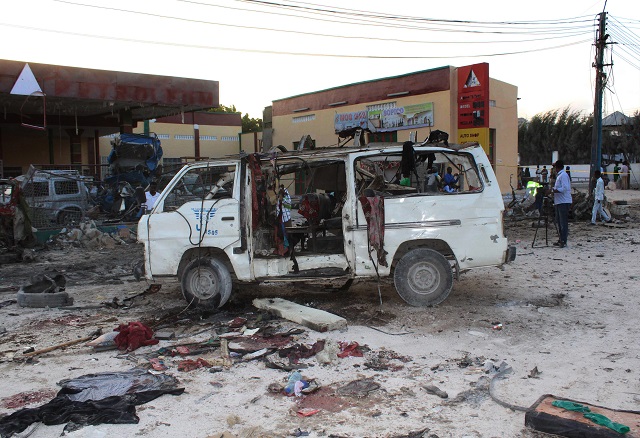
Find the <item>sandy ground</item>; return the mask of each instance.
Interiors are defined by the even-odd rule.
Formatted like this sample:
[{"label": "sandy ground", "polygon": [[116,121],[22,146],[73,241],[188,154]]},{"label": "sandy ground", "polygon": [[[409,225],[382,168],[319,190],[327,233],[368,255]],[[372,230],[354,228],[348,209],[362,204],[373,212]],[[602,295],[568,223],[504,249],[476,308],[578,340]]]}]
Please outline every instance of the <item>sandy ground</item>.
[{"label": "sandy ground", "polygon": [[[285,332],[297,325],[260,314],[250,304],[253,297],[278,296],[343,316],[349,321],[347,330],[321,333],[307,329],[291,340],[310,345],[318,339],[355,342],[367,347],[365,357],[348,357],[324,366],[314,358],[302,359],[304,378],[315,379],[322,387],[317,393],[299,398],[270,393],[269,384],[285,384],[288,372],[267,368],[262,360],[239,362],[221,372],[212,373],[205,368],[183,373],[177,370],[177,358],[166,357],[167,372],[178,377],[186,392],[178,396],[165,395],[138,408],[139,424],[90,426],[68,434],[72,437],[142,436],[157,437],[218,437],[271,437],[295,436],[296,429],[312,436],[357,437],[543,437],[524,427],[524,413],[502,407],[491,398],[487,388],[494,371],[489,365],[507,363],[514,371],[494,381],[494,396],[506,403],[528,408],[546,393],[618,409],[639,410],[640,404],[638,311],[640,307],[638,255],[640,240],[640,193],[636,191],[607,192],[610,200],[625,199],[630,205],[630,219],[619,227],[591,226],[584,222],[570,224],[569,248],[546,247],[540,233],[534,249],[531,244],[535,233],[530,220],[508,223],[508,236],[518,249],[517,261],[507,267],[467,272],[455,283],[453,293],[443,304],[428,309],[405,306],[388,283],[382,287],[382,306],[375,283],[359,283],[346,292],[331,292],[309,287],[243,287],[221,313],[209,315],[187,310],[176,281],[164,281],[158,294],[136,299],[130,308],[111,309],[100,304],[142,292],[149,285],[132,281],[129,266],[142,253],[136,243],[110,250],[94,251],[69,246],[39,252],[36,263],[0,266],[0,302],[15,298],[12,288],[25,283],[31,274],[53,269],[64,270],[75,307],[57,310],[20,308],[13,304],[0,309],[0,365],[0,414],[15,412],[8,398],[22,393],[39,392],[43,399],[23,406],[34,407],[50,399],[58,389],[57,381],[93,372],[125,370],[137,365],[149,366],[144,355],[167,345],[208,340],[237,315],[247,317],[250,324]],[[142,348],[127,356],[116,351],[95,352],[81,344],[24,361],[21,355],[28,347],[43,348],[87,335],[98,327],[108,332],[121,323],[141,320],[176,332],[178,339]],[[353,380],[368,378],[380,387],[362,398],[342,394],[340,388]],[[60,436],[64,426],[39,426],[30,437],[37,438]],[[449,394],[445,400],[424,390],[433,384]],[[295,414],[300,408],[318,408],[319,412],[307,418]],[[198,356],[215,362],[220,352],[216,350]]]}]

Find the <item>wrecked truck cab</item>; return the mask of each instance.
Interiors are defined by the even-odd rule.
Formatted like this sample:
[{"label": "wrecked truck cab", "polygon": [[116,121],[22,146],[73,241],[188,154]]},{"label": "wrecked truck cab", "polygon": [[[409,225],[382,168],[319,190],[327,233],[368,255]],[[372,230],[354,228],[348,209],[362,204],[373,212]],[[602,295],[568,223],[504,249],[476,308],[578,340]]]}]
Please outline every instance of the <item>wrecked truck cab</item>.
[{"label": "wrecked truck cab", "polygon": [[444,147],[428,145],[372,144],[364,148],[319,149],[307,151],[245,155],[189,164],[179,171],[165,188],[152,211],[140,219],[137,238],[145,245],[145,277],[178,276],[187,303],[206,308],[220,308],[230,298],[233,282],[292,281],[393,277],[396,290],[407,303],[417,306],[439,304],[452,290],[454,278],[467,269],[502,265],[514,259],[516,253],[507,244],[502,221],[503,202],[496,178],[484,151],[479,147]]}]

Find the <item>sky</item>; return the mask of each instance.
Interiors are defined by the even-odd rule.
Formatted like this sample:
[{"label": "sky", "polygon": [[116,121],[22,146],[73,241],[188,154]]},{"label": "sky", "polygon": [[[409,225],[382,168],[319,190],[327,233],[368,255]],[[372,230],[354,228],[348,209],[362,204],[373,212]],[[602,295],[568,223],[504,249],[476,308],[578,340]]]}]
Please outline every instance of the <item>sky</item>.
[{"label": "sky", "polygon": [[518,117],[530,118],[537,114],[567,107],[587,115],[593,113],[595,38],[598,14],[606,9],[611,44],[606,51],[608,81],[604,99],[603,115],[618,111],[631,115],[640,109],[640,3],[636,0],[607,0],[581,0],[539,0],[524,7],[521,2],[494,0],[456,0],[452,1],[412,0],[397,1],[275,0],[22,0],[3,3],[0,21],[0,59],[213,80],[219,81],[220,102],[254,118],[262,118],[262,110],[274,100],[338,86],[451,65],[456,67],[482,62],[489,63],[490,77],[518,86]]}]

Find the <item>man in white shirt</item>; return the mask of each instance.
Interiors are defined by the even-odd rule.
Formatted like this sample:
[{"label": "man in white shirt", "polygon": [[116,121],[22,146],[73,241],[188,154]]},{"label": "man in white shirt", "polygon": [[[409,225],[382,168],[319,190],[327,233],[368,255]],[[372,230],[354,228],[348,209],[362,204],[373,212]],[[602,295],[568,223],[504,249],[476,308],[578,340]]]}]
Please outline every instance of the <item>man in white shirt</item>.
[{"label": "man in white shirt", "polygon": [[594,173],[594,177],[596,180],[596,185],[594,190],[594,194],[595,198],[593,208],[592,210],[591,225],[596,225],[597,216],[599,213],[604,222],[611,222],[611,217],[603,210],[604,195],[604,182],[601,176],[601,171],[595,169]]},{"label": "man in white shirt", "polygon": [[161,194],[160,192],[157,192],[157,182],[151,182],[149,186],[149,191],[145,192],[146,200],[145,205],[147,213],[152,210],[154,206],[156,201]]}]

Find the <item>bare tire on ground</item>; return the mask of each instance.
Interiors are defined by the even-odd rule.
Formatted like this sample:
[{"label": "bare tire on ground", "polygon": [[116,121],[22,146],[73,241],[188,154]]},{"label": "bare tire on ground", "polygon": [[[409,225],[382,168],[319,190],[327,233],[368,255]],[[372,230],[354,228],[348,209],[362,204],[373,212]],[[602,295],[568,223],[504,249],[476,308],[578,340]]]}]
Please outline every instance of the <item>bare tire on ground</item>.
[{"label": "bare tire on ground", "polygon": [[232,289],[232,279],[229,271],[225,265],[219,260],[212,258],[201,258],[192,261],[187,265],[182,276],[181,283],[183,295],[187,302],[194,306],[206,309],[216,309],[222,307],[230,297]]},{"label": "bare tire on ground", "polygon": [[69,297],[68,292],[40,293],[27,293],[20,289],[17,294],[17,302],[20,307],[45,308],[45,307],[54,308],[73,305],[73,298]]},{"label": "bare tire on ground", "polygon": [[413,306],[426,306],[439,304],[449,296],[453,286],[453,273],[449,261],[437,251],[425,248],[417,248],[406,253],[397,264],[394,274],[394,282],[397,292],[404,301]]}]

